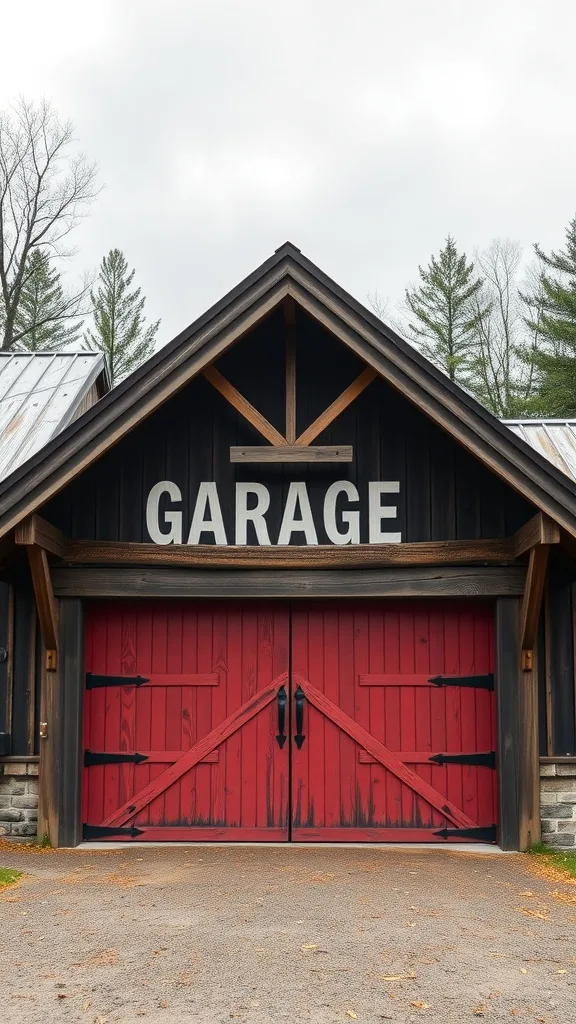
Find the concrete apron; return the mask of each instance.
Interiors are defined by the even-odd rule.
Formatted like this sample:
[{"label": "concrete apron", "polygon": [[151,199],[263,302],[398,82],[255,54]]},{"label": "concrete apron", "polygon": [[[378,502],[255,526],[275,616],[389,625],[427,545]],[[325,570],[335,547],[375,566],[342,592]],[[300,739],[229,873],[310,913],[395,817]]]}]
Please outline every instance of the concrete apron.
[{"label": "concrete apron", "polygon": [[217,848],[244,847],[318,849],[336,848],[386,850],[403,850],[407,851],[424,850],[480,854],[501,854],[514,853],[518,851],[503,851],[498,845],[469,843],[445,843],[441,844],[421,843],[396,843],[392,844],[366,843],[302,843],[288,842],[284,843],[270,842],[229,842],[225,843],[211,842],[83,842],[73,849],[85,851],[90,850],[116,850],[134,848],[145,849],[163,847],[181,847],[210,849]]}]

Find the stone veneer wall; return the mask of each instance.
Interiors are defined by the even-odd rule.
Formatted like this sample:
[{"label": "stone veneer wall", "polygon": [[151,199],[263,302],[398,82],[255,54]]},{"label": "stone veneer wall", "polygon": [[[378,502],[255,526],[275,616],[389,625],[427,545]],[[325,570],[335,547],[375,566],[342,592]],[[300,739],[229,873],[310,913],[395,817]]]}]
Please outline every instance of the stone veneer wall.
[{"label": "stone veneer wall", "polygon": [[541,787],[541,804],[542,842],[561,849],[576,849],[576,758],[569,760],[552,763],[540,763]]},{"label": "stone veneer wall", "polygon": [[37,833],[38,780],[38,763],[30,760],[0,762],[0,837],[35,837]]}]

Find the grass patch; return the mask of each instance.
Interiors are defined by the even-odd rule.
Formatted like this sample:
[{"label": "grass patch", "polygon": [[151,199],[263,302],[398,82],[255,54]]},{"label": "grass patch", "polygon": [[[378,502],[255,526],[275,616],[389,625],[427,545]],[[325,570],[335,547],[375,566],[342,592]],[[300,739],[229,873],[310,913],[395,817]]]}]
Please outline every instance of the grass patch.
[{"label": "grass patch", "polygon": [[539,858],[545,863],[576,878],[576,851],[557,851],[543,843],[536,843],[528,851],[529,854]]},{"label": "grass patch", "polygon": [[0,868],[0,890],[13,884],[22,876],[22,872],[12,869]]}]

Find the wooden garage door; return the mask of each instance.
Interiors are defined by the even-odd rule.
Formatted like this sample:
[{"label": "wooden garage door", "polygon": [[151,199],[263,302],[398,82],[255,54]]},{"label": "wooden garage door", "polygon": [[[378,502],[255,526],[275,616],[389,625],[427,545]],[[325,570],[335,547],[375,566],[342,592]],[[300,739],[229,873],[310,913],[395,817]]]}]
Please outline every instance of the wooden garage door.
[{"label": "wooden garage door", "polygon": [[304,694],[300,700],[304,739],[292,752],[292,839],[300,841],[495,841],[497,816],[493,674],[493,613],[490,605],[393,603],[383,602],[345,606],[302,604],[292,612],[292,681]]},{"label": "wooden garage door", "polygon": [[340,841],[495,841],[497,820],[494,719],[492,610],[490,606],[380,602],[351,604],[239,605],[179,603],[95,604],[88,612],[83,818],[86,839]]},{"label": "wooden garage door", "polygon": [[289,826],[288,743],[280,747],[276,739],[278,704],[287,685],[289,625],[288,609],[279,607],[180,604],[162,603],[155,605],[98,604],[88,609],[86,656],[85,765],[83,781],[83,815],[85,838],[157,840],[287,839]]}]

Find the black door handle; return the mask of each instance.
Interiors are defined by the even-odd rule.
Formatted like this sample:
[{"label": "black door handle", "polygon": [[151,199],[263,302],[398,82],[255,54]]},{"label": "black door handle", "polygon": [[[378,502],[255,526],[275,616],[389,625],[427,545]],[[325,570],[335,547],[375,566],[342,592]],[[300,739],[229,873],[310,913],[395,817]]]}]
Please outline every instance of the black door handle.
[{"label": "black door handle", "polygon": [[287,695],[285,687],[281,686],[277,694],[278,728],[278,735],[275,737],[281,750],[286,740],[285,729],[286,705],[287,699]]},{"label": "black door handle", "polygon": [[296,729],[296,735],[294,736],[294,740],[298,749],[302,747],[305,737],[303,733],[304,710],[305,694],[299,685],[295,692],[295,707]]}]

